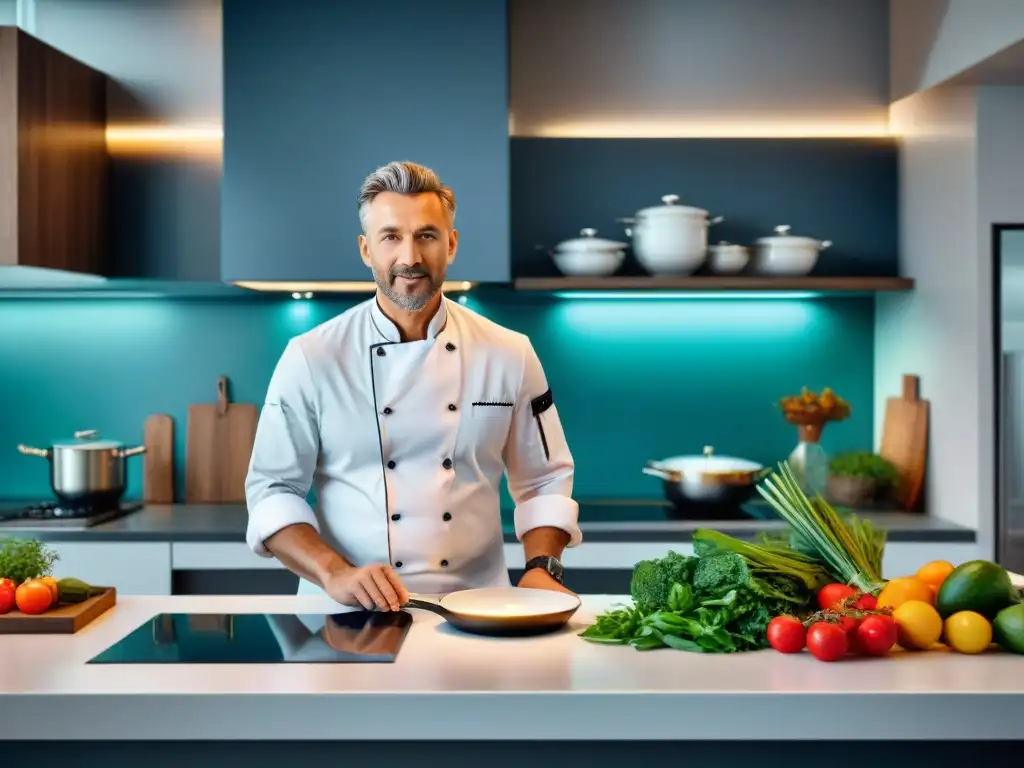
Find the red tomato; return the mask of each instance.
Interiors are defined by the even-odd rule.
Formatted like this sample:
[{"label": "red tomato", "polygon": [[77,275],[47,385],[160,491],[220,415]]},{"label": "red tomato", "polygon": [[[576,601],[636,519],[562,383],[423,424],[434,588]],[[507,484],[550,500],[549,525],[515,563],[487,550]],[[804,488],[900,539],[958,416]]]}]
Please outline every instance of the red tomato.
[{"label": "red tomato", "polygon": [[855,603],[855,608],[862,610],[875,610],[877,607],[877,597],[867,593],[860,596]]},{"label": "red tomato", "polygon": [[801,621],[791,616],[776,616],[769,624],[767,628],[767,639],[771,647],[782,653],[798,653],[804,648],[806,640],[806,633]]},{"label": "red tomato", "polygon": [[0,615],[8,613],[15,607],[16,601],[16,591],[12,584],[9,580],[0,581]]},{"label": "red tomato", "polygon": [[897,625],[891,616],[883,615],[874,615],[863,618],[857,631],[857,642],[861,652],[870,655],[885,655],[897,643]]},{"label": "red tomato", "polygon": [[822,588],[817,595],[818,603],[819,607],[823,610],[839,610],[841,601],[852,597],[856,594],[856,590],[846,584],[833,583]]},{"label": "red tomato", "polygon": [[817,622],[809,628],[807,635],[807,645],[809,652],[821,661],[834,661],[843,657],[849,649],[849,643],[846,632],[838,625],[825,622]]},{"label": "red tomato", "polygon": [[51,590],[46,584],[38,580],[30,580],[19,586],[16,591],[16,603],[19,610],[26,614],[41,614],[50,608],[53,602]]},{"label": "red tomato", "polygon": [[12,589],[16,589],[17,585],[11,579],[7,578],[2,578],[0,581],[0,586],[9,585]]}]

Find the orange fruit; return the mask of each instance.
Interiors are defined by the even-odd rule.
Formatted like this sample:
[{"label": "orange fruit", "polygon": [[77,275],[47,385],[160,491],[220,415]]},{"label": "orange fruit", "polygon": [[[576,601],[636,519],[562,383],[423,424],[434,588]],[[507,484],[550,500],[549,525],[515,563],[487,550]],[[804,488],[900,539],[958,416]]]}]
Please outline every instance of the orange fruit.
[{"label": "orange fruit", "polygon": [[890,580],[877,596],[877,608],[889,607],[894,609],[909,601],[920,601],[934,606],[936,592],[925,582],[914,576],[906,576]]},{"label": "orange fruit", "polygon": [[942,560],[936,560],[928,563],[922,566],[915,574],[916,578],[934,587],[936,592],[944,581],[955,568],[950,562]]}]

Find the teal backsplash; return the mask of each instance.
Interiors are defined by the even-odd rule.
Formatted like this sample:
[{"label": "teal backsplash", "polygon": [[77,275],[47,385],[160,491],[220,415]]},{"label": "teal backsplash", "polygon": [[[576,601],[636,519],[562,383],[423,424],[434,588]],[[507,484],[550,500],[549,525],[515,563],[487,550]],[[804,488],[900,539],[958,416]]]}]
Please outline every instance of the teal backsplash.
[{"label": "teal backsplash", "polygon": [[[576,495],[580,498],[659,498],[660,481],[640,473],[645,460],[700,452],[706,444],[721,452],[771,464],[786,457],[795,445],[795,430],[783,422],[775,403],[783,394],[830,385],[851,402],[853,418],[826,428],[823,443],[829,452],[872,447],[874,300],[870,298],[788,299],[739,298],[687,299],[563,298],[494,291],[481,297],[468,297],[467,305],[500,323],[530,335],[545,368],[577,465]],[[183,493],[184,435],[187,405],[214,400],[217,376],[229,376],[234,400],[260,403],[272,369],[287,340],[351,306],[354,300],[230,299],[0,299],[0,498],[49,498],[49,482],[46,462],[16,453],[18,442],[42,447],[79,429],[93,429],[130,444],[142,439],[142,423],[151,413],[169,413],[175,418],[179,494]],[[141,495],[142,460],[130,459],[129,497]]]}]

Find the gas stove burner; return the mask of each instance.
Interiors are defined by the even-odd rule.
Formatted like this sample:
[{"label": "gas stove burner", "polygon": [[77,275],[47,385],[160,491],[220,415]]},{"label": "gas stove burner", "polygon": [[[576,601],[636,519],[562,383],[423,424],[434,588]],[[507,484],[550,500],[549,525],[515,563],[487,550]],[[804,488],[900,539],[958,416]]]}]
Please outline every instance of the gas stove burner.
[{"label": "gas stove burner", "polygon": [[89,527],[117,519],[142,508],[142,502],[126,502],[114,505],[74,504],[50,501],[27,505],[23,507],[0,511],[0,521],[16,521],[29,524],[69,524]]}]

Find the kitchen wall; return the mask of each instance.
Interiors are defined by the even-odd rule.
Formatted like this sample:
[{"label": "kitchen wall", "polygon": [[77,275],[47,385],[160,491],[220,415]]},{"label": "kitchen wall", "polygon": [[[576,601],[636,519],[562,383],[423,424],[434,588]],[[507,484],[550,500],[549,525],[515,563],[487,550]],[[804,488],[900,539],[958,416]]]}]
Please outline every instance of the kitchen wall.
[{"label": "kitchen wall", "polygon": [[901,158],[901,260],[903,271],[917,278],[916,290],[907,295],[879,297],[876,336],[876,439],[885,398],[898,395],[900,374],[913,371],[921,376],[921,395],[932,403],[926,492],[930,510],[938,516],[977,528],[983,551],[994,552],[994,434],[992,316],[992,224],[1024,222],[1024,146],[1018,129],[1024,116],[1024,86],[943,86],[904,99],[892,106],[893,127],[903,135]]},{"label": "kitchen wall", "polygon": [[[544,364],[578,465],[577,494],[583,498],[652,498],[661,495],[658,481],[639,472],[646,460],[681,454],[699,454],[704,446],[768,463],[784,459],[796,443],[795,430],[783,422],[775,404],[780,396],[808,387],[831,386],[852,402],[853,418],[827,428],[823,443],[832,451],[871,446],[873,305],[870,299],[632,300],[531,298],[501,293],[468,305],[501,323],[529,334]],[[48,478],[45,463],[12,450],[17,443],[43,444],[81,429],[95,429],[128,443],[141,439],[142,422],[150,413],[167,412],[176,418],[179,468],[182,464],[183,434],[188,403],[215,401],[217,375],[229,375],[235,401],[260,402],[274,364],[287,339],[347,308],[345,302],[277,300],[25,300],[0,300],[0,328],[19,330],[0,334],[0,360],[13,361],[0,372],[0,401],[5,403],[2,432],[8,448],[0,452],[0,497],[46,497]],[[132,494],[142,487],[138,461],[130,475]]]},{"label": "kitchen wall", "polygon": [[888,123],[888,0],[633,0],[512,0],[510,7],[510,100],[513,135],[544,137],[669,137],[882,135]]},{"label": "kitchen wall", "polygon": [[[727,176],[756,171],[773,151],[770,141],[835,139],[834,150],[847,158],[851,141],[875,139],[884,131],[888,103],[887,10],[883,0],[773,0],[770,13],[760,0],[610,2],[512,0],[511,102],[515,141],[612,135],[631,141],[588,161],[590,167],[628,173],[631,154],[647,137],[725,139],[716,161]],[[803,387],[832,386],[853,402],[854,419],[825,431],[829,450],[870,447],[874,417],[874,299],[631,300],[538,298],[497,291],[471,301],[487,315],[531,335],[549,374],[579,465],[578,493],[585,497],[656,497],[659,485],[638,471],[645,459],[714,448],[770,463],[787,455],[796,438],[773,407],[778,397]],[[259,401],[277,355],[288,337],[345,308],[345,302],[253,300],[2,300],[0,304],[0,331],[0,395],[9,404],[2,429],[9,444],[42,442],[93,426],[129,442],[138,438],[146,414],[169,411],[182,423],[187,403],[212,399],[216,375],[230,375],[237,400]],[[220,5],[214,0],[36,0],[33,33],[113,76],[114,255],[121,273],[192,280],[217,279],[219,252]],[[878,253],[895,251],[894,153],[882,139],[864,151],[889,157],[859,182],[819,172],[816,182],[837,204],[875,199],[873,212],[847,215]],[[12,451],[0,453],[0,497],[46,495],[45,467]],[[649,195],[675,192],[700,205],[707,187],[685,179],[686,158],[666,153]],[[734,183],[736,197],[785,198],[770,182],[755,191]],[[161,124],[172,139],[156,145],[139,126]],[[592,223],[565,214],[560,239]],[[563,213],[557,199],[535,216],[551,222]],[[663,189],[677,166],[685,189]],[[532,188],[520,187],[512,196],[528,199]],[[759,160],[750,148],[767,141]],[[635,130],[623,133],[623,114]],[[136,466],[131,490],[140,488]]]}]

